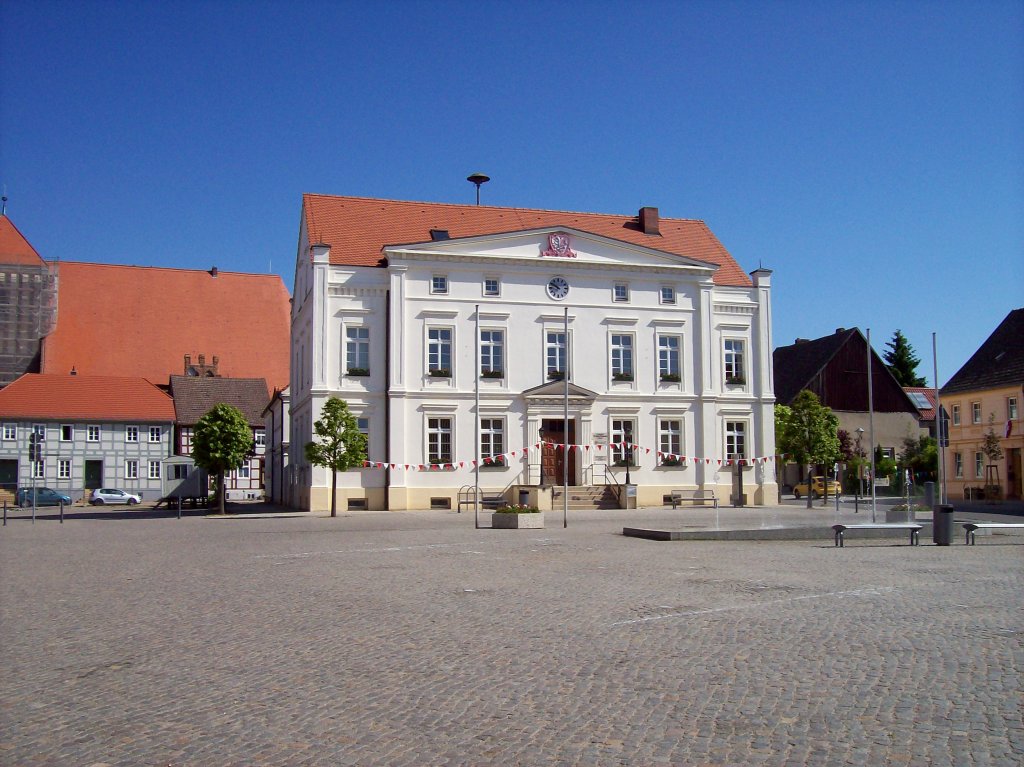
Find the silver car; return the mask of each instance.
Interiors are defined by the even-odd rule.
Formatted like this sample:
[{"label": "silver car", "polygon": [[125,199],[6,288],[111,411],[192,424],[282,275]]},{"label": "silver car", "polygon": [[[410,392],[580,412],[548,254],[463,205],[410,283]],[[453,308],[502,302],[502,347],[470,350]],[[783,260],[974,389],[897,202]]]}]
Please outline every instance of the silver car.
[{"label": "silver car", "polygon": [[141,502],[141,497],[138,495],[131,494],[121,489],[105,488],[94,489],[91,495],[90,501],[91,505],[122,504],[134,505]]}]

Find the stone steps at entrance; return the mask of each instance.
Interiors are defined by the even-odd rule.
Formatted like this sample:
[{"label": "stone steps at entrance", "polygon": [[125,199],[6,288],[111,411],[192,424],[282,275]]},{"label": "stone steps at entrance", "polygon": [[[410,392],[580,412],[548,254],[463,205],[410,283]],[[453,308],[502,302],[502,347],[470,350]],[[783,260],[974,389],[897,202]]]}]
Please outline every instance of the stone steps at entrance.
[{"label": "stone steps at entrance", "polygon": [[[614,493],[609,486],[569,486],[568,491],[568,507],[575,510],[596,509],[611,509],[618,508],[618,502]],[[557,508],[562,507],[563,488],[556,485],[553,489],[553,506]]]}]

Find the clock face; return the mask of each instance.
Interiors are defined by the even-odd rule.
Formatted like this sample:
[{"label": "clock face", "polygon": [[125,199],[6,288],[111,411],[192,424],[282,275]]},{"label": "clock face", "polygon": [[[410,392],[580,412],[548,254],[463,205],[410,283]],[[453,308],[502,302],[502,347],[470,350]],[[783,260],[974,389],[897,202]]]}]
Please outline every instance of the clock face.
[{"label": "clock face", "polygon": [[550,297],[557,300],[563,299],[568,295],[569,289],[569,284],[563,277],[556,277],[551,279],[547,285],[547,291]]}]

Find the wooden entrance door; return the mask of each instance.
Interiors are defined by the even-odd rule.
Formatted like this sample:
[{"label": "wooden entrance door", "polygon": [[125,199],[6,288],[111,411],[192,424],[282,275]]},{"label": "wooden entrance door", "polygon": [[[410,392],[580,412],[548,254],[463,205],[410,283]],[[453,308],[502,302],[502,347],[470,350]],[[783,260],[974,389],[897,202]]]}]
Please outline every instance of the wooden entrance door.
[{"label": "wooden entrance door", "polygon": [[544,419],[542,423],[544,445],[542,455],[542,467],[545,484],[561,485],[565,483],[566,471],[570,485],[575,483],[577,457],[575,451],[567,451],[559,447],[566,444],[575,444],[575,425],[573,421],[569,422],[568,435],[565,430],[565,423],[563,419]]}]

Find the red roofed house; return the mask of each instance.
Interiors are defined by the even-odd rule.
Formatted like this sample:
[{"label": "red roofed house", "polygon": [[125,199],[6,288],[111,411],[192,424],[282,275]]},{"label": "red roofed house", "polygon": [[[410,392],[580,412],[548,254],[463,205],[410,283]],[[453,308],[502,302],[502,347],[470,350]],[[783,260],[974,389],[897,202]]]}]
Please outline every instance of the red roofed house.
[{"label": "red roofed house", "polygon": [[[0,391],[0,485],[12,494],[16,486],[46,486],[67,492],[76,502],[97,487],[118,487],[143,496],[144,500],[157,500],[161,494],[161,462],[172,454],[175,413],[171,397],[142,377],[27,374]],[[41,435],[41,455],[37,461],[28,460],[31,434]]]},{"label": "red roofed house", "polygon": [[41,372],[62,375],[74,370],[83,375],[135,375],[165,386],[171,375],[184,375],[183,358],[216,357],[219,375],[228,378],[264,378],[273,388],[286,386],[289,378],[289,295],[280,276],[224,272],[216,268],[206,271],[70,262],[61,262],[56,328],[43,341]]},{"label": "red roofed house", "polygon": [[[728,503],[741,460],[743,495],[747,503],[776,503],[769,270],[746,274],[702,221],[661,218],[656,207],[641,208],[636,216],[410,202],[307,194],[303,200],[291,322],[291,445],[302,446],[313,439],[313,426],[329,396],[344,398],[368,436],[370,468],[349,471],[339,478],[339,506],[378,509],[455,508],[462,488],[474,485],[480,467],[480,487],[516,501],[521,491],[543,508],[561,508],[557,487],[567,482],[578,496],[593,496],[617,504],[661,505],[673,489],[713,490]],[[330,472],[307,464],[297,448],[288,463],[297,506],[314,509],[330,508]]]},{"label": "red roofed house", "polygon": [[0,389],[27,372],[39,372],[40,341],[52,329],[55,318],[57,279],[56,267],[46,263],[6,215],[0,215]]}]

